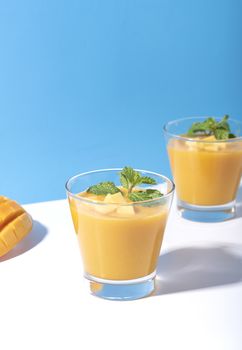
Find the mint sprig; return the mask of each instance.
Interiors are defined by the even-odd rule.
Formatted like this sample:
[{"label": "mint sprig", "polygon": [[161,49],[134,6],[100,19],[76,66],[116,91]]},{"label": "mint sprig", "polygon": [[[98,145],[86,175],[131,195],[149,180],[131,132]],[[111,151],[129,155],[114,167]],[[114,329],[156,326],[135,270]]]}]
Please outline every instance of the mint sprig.
[{"label": "mint sprig", "polygon": [[88,188],[87,192],[90,193],[97,195],[101,195],[114,194],[120,192],[120,190],[118,187],[117,188],[113,182],[101,182],[101,183],[91,186]]},{"label": "mint sprig", "polygon": [[129,199],[134,202],[149,200],[157,198],[160,198],[162,196],[161,192],[157,190],[148,189],[144,191],[139,191],[130,193],[129,195]]},{"label": "mint sprig", "polygon": [[189,130],[188,131],[187,135],[190,136],[207,136],[214,135],[217,140],[223,140],[237,137],[232,133],[231,132],[230,127],[228,122],[229,116],[225,115],[220,121],[216,121],[215,118],[210,117],[203,121],[204,122],[199,122],[193,123]]},{"label": "mint sprig", "polygon": [[135,186],[143,184],[151,185],[155,185],[157,183],[155,179],[147,176],[143,176],[137,171],[130,167],[125,166],[122,170],[119,175],[120,175],[120,182],[123,187],[127,190],[126,194],[121,191],[114,183],[109,181],[107,182],[101,182],[95,185],[91,186],[87,189],[87,192],[97,195],[101,195],[114,194],[119,192],[123,195],[126,195],[128,199],[134,202],[143,201],[158,198],[164,196],[161,192],[155,189],[141,189],[133,191]]},{"label": "mint sprig", "polygon": [[141,176],[139,172],[134,170],[133,168],[125,166],[123,169],[120,173],[120,181],[123,187],[127,189],[129,194],[131,193],[134,187],[140,184],[150,184],[154,185],[156,184],[156,180],[152,178],[145,176]]}]

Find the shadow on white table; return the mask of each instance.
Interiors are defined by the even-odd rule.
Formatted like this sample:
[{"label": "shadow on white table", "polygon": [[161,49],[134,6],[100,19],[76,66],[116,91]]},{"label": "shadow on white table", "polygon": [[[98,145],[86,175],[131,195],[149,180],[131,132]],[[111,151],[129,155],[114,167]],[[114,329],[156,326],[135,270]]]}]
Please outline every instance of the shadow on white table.
[{"label": "shadow on white table", "polygon": [[[242,245],[233,243],[223,243],[219,244],[211,244],[208,246],[204,246],[184,247],[168,251],[160,256],[158,261],[156,289],[154,295],[161,295],[202,289],[223,286],[242,282]],[[242,219],[242,182],[237,195],[236,210],[236,218],[230,221]]]},{"label": "shadow on white table", "polygon": [[0,262],[2,262],[8,260],[25,253],[26,252],[38,245],[46,236],[48,232],[47,228],[42,224],[39,222],[34,220],[33,223],[33,228],[30,234],[26,237],[13,249],[8,253],[0,258]]},{"label": "shadow on white table", "polygon": [[157,279],[155,295],[161,295],[208,288],[222,286],[242,282],[242,255],[237,254],[239,248],[242,253],[242,246],[234,245],[220,245],[212,247],[186,247],[169,251],[159,257],[157,272]]}]

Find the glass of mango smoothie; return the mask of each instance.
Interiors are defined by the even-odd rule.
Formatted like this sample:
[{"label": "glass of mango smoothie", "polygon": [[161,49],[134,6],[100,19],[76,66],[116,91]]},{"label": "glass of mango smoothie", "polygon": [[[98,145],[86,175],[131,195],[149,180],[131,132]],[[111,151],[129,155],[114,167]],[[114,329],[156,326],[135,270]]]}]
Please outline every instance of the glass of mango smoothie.
[{"label": "glass of mango smoothie", "polygon": [[145,297],[153,291],[156,268],[174,190],[174,183],[167,178],[156,173],[140,170],[135,170],[129,167],[121,169],[109,169],[93,171],[80,174],[69,179],[66,184],[66,188],[73,222],[80,248],[84,267],[84,276],[89,281],[91,293],[102,298],[118,300],[130,300]]},{"label": "glass of mango smoothie", "polygon": [[209,222],[223,221],[235,217],[235,201],[241,178],[242,172],[242,122],[231,119],[227,116],[222,117],[224,118],[200,117],[186,118],[172,121],[167,123],[164,127],[164,131],[167,142],[167,148],[174,181],[176,185],[177,201],[177,206],[181,216],[192,221]]}]

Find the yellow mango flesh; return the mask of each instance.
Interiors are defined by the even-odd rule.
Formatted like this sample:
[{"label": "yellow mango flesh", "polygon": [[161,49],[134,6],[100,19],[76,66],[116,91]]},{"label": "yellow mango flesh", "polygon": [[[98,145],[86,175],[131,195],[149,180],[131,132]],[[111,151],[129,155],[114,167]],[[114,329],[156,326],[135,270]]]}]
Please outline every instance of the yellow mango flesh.
[{"label": "yellow mango flesh", "polygon": [[[86,204],[81,200],[74,198],[69,198],[71,212],[84,264],[85,271],[91,275],[100,278],[112,280],[126,280],[140,278],[145,276],[151,273],[155,270],[163,238],[169,208],[166,204],[152,207],[137,205],[125,205],[119,195],[109,195],[105,198],[101,199],[105,204],[106,210],[102,210],[95,208],[99,205],[90,203]],[[81,196],[87,198],[88,194],[82,192]],[[95,199],[100,200],[100,195]],[[108,210],[109,205],[112,208]]]},{"label": "yellow mango flesh", "polygon": [[20,205],[14,201],[0,195],[0,257],[6,254],[12,249],[31,231],[32,227],[32,219]]},{"label": "yellow mango flesh", "polygon": [[177,194],[179,199],[190,204],[206,206],[222,205],[230,202],[235,199],[242,173],[242,140],[230,142],[212,142],[216,140],[211,136],[199,142],[173,139],[168,143],[168,152],[174,180],[176,187]]}]

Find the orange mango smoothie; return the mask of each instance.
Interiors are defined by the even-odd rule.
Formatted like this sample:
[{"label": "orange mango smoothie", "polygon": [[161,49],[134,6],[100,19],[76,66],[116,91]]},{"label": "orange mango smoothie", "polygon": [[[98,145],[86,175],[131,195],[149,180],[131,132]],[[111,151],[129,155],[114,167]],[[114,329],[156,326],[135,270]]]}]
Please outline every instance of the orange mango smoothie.
[{"label": "orange mango smoothie", "polygon": [[213,135],[208,137],[196,138],[191,140],[171,138],[168,144],[168,152],[173,175],[178,197],[182,201],[195,205],[210,206],[222,205],[230,202],[235,199],[242,173],[242,140],[230,142],[225,140],[217,142]]},{"label": "orange mango smoothie", "polygon": [[113,280],[130,280],[140,278],[148,275],[155,271],[156,266],[163,238],[169,208],[163,204],[151,206],[146,206],[141,204],[127,203],[120,193],[104,196],[98,196],[84,192],[79,194],[80,200],[76,198],[69,198],[70,206],[75,229],[78,239],[86,273],[97,278]]}]

